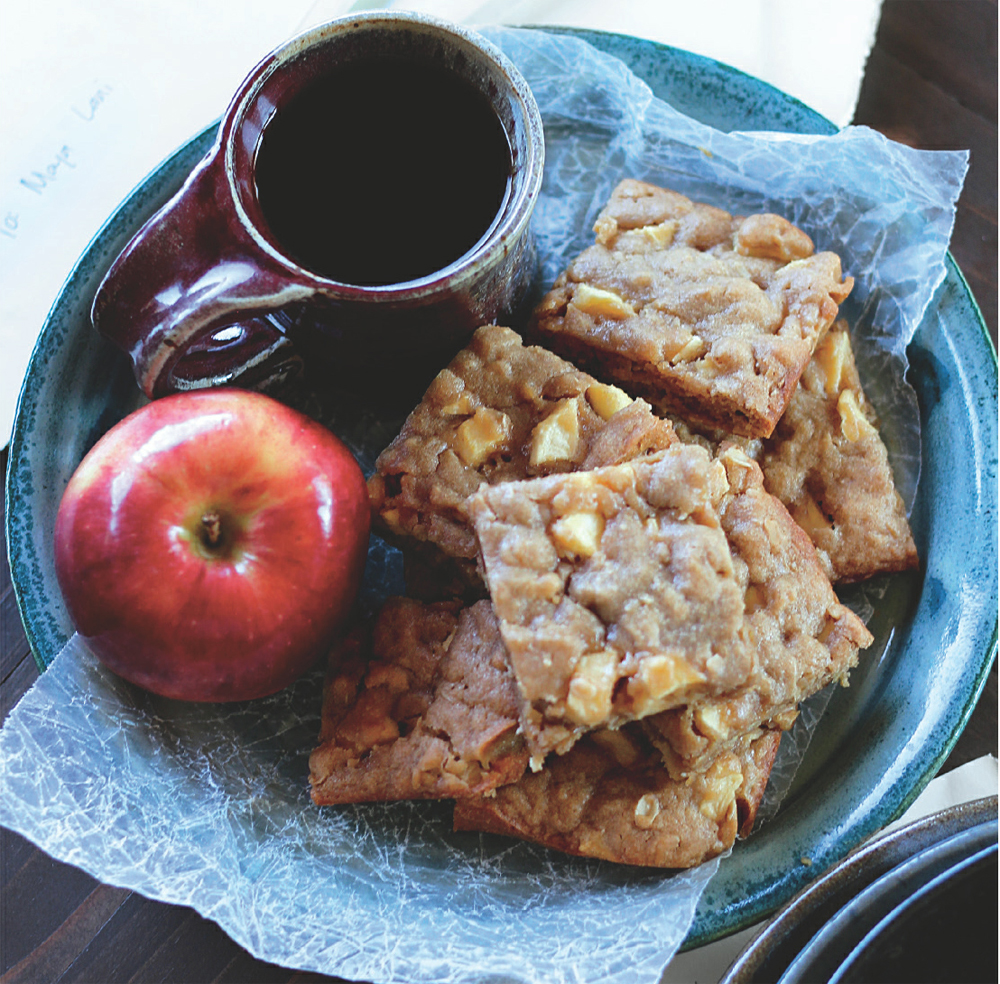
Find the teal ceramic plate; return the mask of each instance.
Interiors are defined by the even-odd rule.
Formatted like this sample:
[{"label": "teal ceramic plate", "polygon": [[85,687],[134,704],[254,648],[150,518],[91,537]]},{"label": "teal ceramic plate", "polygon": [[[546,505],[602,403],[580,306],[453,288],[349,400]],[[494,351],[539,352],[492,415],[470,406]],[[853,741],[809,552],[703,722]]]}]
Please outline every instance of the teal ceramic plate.
[{"label": "teal ceramic plate", "polygon": [[[870,834],[901,813],[940,767],[972,711],[995,654],[997,621],[997,528],[996,521],[997,379],[996,356],[968,287],[950,257],[947,276],[910,348],[911,376],[920,401],[923,469],[912,519],[922,563],[919,573],[892,581],[873,627],[877,641],[847,689],[836,693],[778,816],[725,860],[702,898],[686,946],[693,946],[727,934],[766,916]],[[7,484],[7,532],[12,576],[30,644],[42,668],[56,655],[72,631],[54,576],[51,539],[60,496],[73,469],[101,433],[141,401],[124,357],[96,336],[89,324],[89,305],[104,271],[145,219],[173,193],[213,140],[214,127],[209,127],[167,160],[128,198],[91,243],[60,294],[42,330],[26,376],[10,448]],[[661,97],[689,115],[724,130],[757,129],[830,134],[835,127],[797,101],[763,83],[710,60],[650,42],[613,34],[572,32],[627,63]]]}]

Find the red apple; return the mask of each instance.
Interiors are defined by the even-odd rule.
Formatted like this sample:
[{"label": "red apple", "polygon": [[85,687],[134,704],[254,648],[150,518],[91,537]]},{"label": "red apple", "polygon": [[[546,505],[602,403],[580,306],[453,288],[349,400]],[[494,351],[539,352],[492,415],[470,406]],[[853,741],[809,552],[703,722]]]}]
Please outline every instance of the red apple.
[{"label": "red apple", "polygon": [[369,532],[369,500],[360,468],[347,448],[329,430],[269,397],[235,388],[181,394],[154,401],[124,419],[104,435],[82,461],[64,492],[55,527],[55,568],[72,620],[100,659],[116,673],[146,689],[168,697],[200,701],[246,700],[277,692],[307,670],[330,643],[354,603],[365,559]]}]

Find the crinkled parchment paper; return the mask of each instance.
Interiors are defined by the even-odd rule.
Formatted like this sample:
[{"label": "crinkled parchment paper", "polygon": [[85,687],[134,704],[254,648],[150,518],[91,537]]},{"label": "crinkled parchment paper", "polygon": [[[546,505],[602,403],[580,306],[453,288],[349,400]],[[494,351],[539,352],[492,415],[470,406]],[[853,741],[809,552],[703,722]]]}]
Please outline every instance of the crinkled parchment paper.
[{"label": "crinkled parchment paper", "polygon": [[[75,636],[10,716],[0,736],[0,821],[99,879],[174,903],[191,905],[258,957],[284,965],[371,981],[654,982],[687,933],[701,891],[719,861],[689,873],[672,874],[565,857],[501,838],[451,833],[449,805],[428,803],[315,808],[307,793],[307,758],[317,736],[321,677],[319,670],[273,698],[240,705],[187,705],[147,695],[107,673]],[[864,375],[882,417],[904,498],[911,502],[919,471],[918,419],[912,393],[902,383],[904,349],[941,280],[966,154],[913,152],[861,127],[827,137],[726,134],[702,126],[660,102],[622,63],[571,37],[498,28],[487,33],[523,70],[541,106],[547,133],[546,179],[534,223],[540,251],[539,292],[547,287],[571,257],[591,242],[594,216],[620,177],[639,176],[733,211],[772,209],[807,229],[819,248],[834,248],[858,282],[844,312],[854,324]],[[387,422],[331,420],[368,467],[392,432]],[[398,558],[374,540],[363,596],[368,605],[398,586]],[[790,741],[791,757],[776,773],[779,799],[803,742]]]}]

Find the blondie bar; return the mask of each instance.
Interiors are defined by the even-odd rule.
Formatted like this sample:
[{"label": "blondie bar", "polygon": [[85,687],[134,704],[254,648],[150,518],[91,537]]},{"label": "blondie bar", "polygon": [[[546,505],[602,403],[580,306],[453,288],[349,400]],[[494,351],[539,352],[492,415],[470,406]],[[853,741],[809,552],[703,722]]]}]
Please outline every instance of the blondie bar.
[{"label": "blondie bar", "polygon": [[717,459],[725,469],[729,488],[719,505],[720,520],[732,553],[734,569],[744,598],[743,630],[753,660],[746,680],[728,693],[700,699],[645,719],[643,724],[675,778],[701,772],[718,756],[748,736],[755,737],[766,729],[786,729],[794,722],[799,702],[834,681],[846,682],[849,671],[857,662],[859,650],[868,646],[873,638],[859,618],[838,600],[811,541],[778,501],[765,490],[761,469],[737,447],[724,448]]},{"label": "blondie bar", "polygon": [[743,637],[743,596],[716,507],[728,489],[724,470],[701,449],[678,444],[647,459],[599,469],[486,487],[468,500],[493,606],[523,700],[520,725],[532,752],[533,769],[549,751],[566,752],[584,731],[610,727],[709,695],[731,690],[745,681],[751,658]]},{"label": "blondie bar", "polygon": [[608,378],[645,399],[659,412],[676,413],[692,423],[750,437],[769,436],[780,418],[815,347],[853,286],[852,277],[843,278],[839,257],[830,252],[815,253],[810,237],[781,217],[767,213],[738,217],[650,184],[630,179],[619,183],[595,224],[597,242],[574,260],[532,314],[531,337],[601,378]]},{"label": "blondie bar", "polygon": [[896,489],[886,447],[879,434],[875,414],[861,387],[846,324],[839,321],[825,336],[803,374],[789,407],[771,438],[764,442],[758,459],[769,491],[784,503],[815,544],[832,578],[838,582],[860,581],[875,574],[907,570],[918,565],[918,556],[903,503]]},{"label": "blondie bar", "polygon": [[823,338],[802,375],[786,411],[769,439],[744,439],[719,431],[699,431],[677,416],[671,419],[679,440],[699,444],[714,454],[725,444],[735,444],[760,464],[767,490],[779,499],[811,538],[833,583],[848,583],[917,566],[918,556],[902,500],[896,489],[887,450],[878,432],[876,416],[861,386],[846,322],[839,320]]}]

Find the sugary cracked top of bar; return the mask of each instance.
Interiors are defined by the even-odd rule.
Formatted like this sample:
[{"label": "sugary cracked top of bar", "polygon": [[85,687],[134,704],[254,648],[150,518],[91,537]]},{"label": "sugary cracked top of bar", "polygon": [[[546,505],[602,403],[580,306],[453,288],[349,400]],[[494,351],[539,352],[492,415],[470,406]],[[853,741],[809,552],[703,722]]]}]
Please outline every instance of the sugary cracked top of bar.
[{"label": "sugary cracked top of bar", "polygon": [[761,470],[741,449],[724,447],[717,460],[726,469],[728,489],[719,504],[720,518],[733,558],[734,569],[744,597],[744,632],[753,660],[746,680],[728,693],[707,697],[647,719],[643,725],[661,750],[673,774],[686,775],[704,768],[717,756],[744,737],[758,735],[762,728],[787,728],[794,720],[799,702],[835,681],[845,682],[849,671],[857,662],[859,650],[871,644],[872,636],[859,618],[838,600],[811,541],[779,502],[765,490]]},{"label": "sugary cracked top of bar", "polygon": [[742,637],[743,597],[716,507],[727,490],[725,471],[700,448],[678,445],[644,460],[595,470],[484,488],[469,501],[493,605],[524,702],[522,725],[536,764],[550,750],[566,751],[583,731],[642,717],[704,695],[731,689],[745,680],[750,658]]}]

